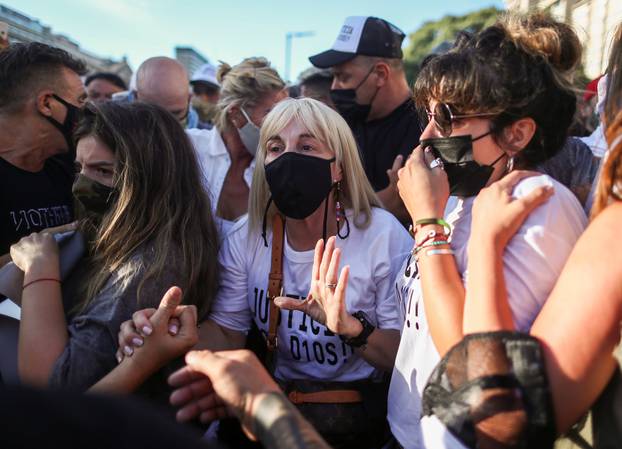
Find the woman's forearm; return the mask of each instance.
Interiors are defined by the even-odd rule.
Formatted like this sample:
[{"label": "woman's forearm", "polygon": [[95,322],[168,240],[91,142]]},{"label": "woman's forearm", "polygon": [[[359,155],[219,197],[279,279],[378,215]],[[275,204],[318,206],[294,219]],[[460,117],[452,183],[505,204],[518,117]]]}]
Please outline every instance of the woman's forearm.
[{"label": "woman's forearm", "polygon": [[244,348],[246,339],[245,335],[241,332],[228,329],[220,325],[211,319],[208,319],[200,324],[198,332],[199,340],[194,349],[199,350],[208,349],[212,351],[232,350]]},{"label": "woman's forearm", "polygon": [[[440,245],[433,248],[427,248],[420,251],[418,262],[426,315],[432,338],[437,350],[442,357],[446,351],[462,339],[462,321],[465,296],[465,290],[453,256],[449,254],[428,254],[429,251],[450,249],[449,245]],[[423,227],[421,233],[435,228]],[[435,226],[437,231],[442,231],[442,227]]]},{"label": "woman's forearm", "polygon": [[620,324],[622,320],[622,243],[618,230],[622,215],[622,202],[616,202],[600,214],[590,225],[574,247],[554,288],[535,321],[530,333],[541,341],[546,361],[546,367],[553,398],[558,431],[564,432],[590,407],[603,390],[614,370],[619,369],[618,364],[612,353],[620,339]]},{"label": "woman's forearm", "polygon": [[89,389],[89,392],[109,393],[118,394],[127,394],[131,393],[144,383],[154,370],[147,370],[136,361],[137,357],[125,357],[121,363]]},{"label": "woman's forearm", "polygon": [[503,267],[503,248],[498,248],[491,238],[478,238],[474,236],[470,241],[468,251],[468,274],[465,304],[464,308],[463,327],[464,334],[482,332],[515,329],[506,289]]},{"label": "woman's forearm", "polygon": [[18,368],[20,379],[25,383],[40,386],[46,386],[54,364],[63,351],[68,341],[67,326],[62,302],[60,282],[40,279],[59,279],[58,261],[48,260],[39,264],[35,264],[24,274],[24,285],[28,286],[23,290],[18,348]]},{"label": "woman's forearm", "polygon": [[400,337],[399,331],[391,329],[380,329],[376,328],[370,335],[366,345],[354,351],[364,358],[368,363],[377,368],[387,372],[391,372],[393,368],[397,351],[399,345]]}]

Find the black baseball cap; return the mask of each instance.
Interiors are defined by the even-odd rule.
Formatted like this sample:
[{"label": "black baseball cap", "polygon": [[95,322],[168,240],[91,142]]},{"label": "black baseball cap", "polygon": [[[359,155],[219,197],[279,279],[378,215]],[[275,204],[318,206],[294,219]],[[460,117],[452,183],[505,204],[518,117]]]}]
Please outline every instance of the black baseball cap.
[{"label": "black baseball cap", "polygon": [[351,16],[346,18],[342,27],[331,49],[310,57],[310,61],[315,67],[328,68],[348,61],[359,55],[401,59],[403,55],[401,45],[405,35],[401,30],[392,24],[380,18],[367,16]]}]

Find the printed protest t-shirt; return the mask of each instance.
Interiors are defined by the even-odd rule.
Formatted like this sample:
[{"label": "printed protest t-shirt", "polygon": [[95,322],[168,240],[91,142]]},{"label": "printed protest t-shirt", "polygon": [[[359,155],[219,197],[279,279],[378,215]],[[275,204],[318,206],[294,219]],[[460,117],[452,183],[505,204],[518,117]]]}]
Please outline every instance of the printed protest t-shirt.
[{"label": "printed protest t-shirt", "polygon": [[[371,224],[365,229],[356,228],[351,212],[347,212],[352,231],[346,239],[337,238],[336,245],[342,251],[341,266],[350,265],[350,275],[346,293],[346,307],[349,313],[363,311],[374,325],[382,329],[399,329],[393,284],[398,269],[407,252],[412,249],[412,238],[391,214],[381,209],[373,208]],[[249,232],[247,218],[234,226],[223,245],[219,259],[222,267],[220,288],[212,308],[211,319],[226,328],[247,332],[253,319],[261,331],[266,335],[269,321],[269,304],[266,296],[271,255],[271,232],[268,236],[268,248],[264,244],[260,231]],[[351,381],[370,377],[375,370],[336,335],[301,311],[281,310],[277,336],[278,346],[275,376],[282,380],[305,379]],[[285,237],[283,260],[283,295],[304,299],[309,292],[314,251],[293,251]]]}]

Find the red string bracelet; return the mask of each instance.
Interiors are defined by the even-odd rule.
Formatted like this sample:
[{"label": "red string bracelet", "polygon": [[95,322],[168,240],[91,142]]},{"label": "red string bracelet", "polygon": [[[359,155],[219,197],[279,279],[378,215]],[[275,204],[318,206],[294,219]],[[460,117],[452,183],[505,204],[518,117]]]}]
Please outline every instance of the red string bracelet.
[{"label": "red string bracelet", "polygon": [[54,281],[59,283],[60,285],[61,281],[59,279],[53,278],[41,278],[29,282],[23,285],[22,290],[26,289],[29,286],[35,283],[41,282],[44,281]]}]

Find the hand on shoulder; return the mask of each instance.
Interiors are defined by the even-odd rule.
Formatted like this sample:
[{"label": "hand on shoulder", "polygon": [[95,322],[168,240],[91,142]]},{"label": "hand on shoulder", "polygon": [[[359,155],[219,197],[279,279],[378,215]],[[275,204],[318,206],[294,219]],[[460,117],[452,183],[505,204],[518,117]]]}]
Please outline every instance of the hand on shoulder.
[{"label": "hand on shoulder", "polygon": [[526,178],[537,176],[541,173],[519,170],[511,173],[482,190],[477,196],[473,206],[471,232],[471,241],[482,243],[491,243],[497,250],[502,251],[510,240],[516,233],[530,213],[550,198],[554,192],[553,187],[547,183],[533,189],[527,194],[516,198],[513,193],[518,183]]}]

